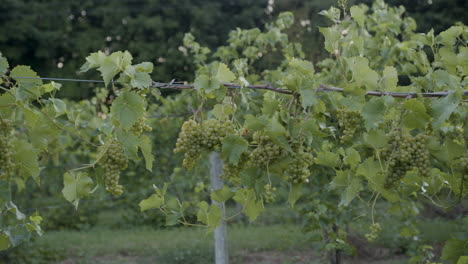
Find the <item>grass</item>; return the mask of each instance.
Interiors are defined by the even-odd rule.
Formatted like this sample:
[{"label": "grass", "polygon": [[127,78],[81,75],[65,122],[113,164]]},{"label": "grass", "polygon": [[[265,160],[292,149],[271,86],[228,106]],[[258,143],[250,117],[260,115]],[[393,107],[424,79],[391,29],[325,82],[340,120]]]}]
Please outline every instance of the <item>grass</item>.
[{"label": "grass", "polygon": [[[164,263],[211,263],[213,252],[212,248],[213,242],[212,234],[208,234],[205,230],[190,228],[178,228],[163,230],[156,230],[149,228],[142,228],[130,230],[109,230],[101,227],[84,232],[76,231],[63,231],[49,232],[32,243],[29,247],[55,252],[59,255],[64,257],[71,263],[153,263],[156,259]],[[237,225],[228,229],[229,250],[233,258],[237,255],[246,251],[250,252],[271,251],[311,250],[312,246],[307,244],[307,236],[295,225],[247,226]],[[122,261],[126,258],[129,262]]]},{"label": "grass", "polygon": [[[46,232],[43,237],[38,238],[33,242],[17,249],[10,263],[23,263],[40,264],[45,263],[78,264],[149,263],[179,263],[190,264],[213,263],[213,242],[212,233],[207,233],[205,229],[193,228],[169,228],[160,230],[144,226],[128,229],[115,229],[115,222],[126,212],[113,210],[113,212],[105,212],[100,215],[97,226],[88,230],[76,231],[67,230]],[[269,207],[254,224],[245,224],[239,219],[228,225],[228,240],[231,263],[257,263],[294,264],[305,263],[316,264],[323,263],[319,249],[319,244],[309,243],[310,234],[303,233],[300,226],[300,217],[290,209],[286,207]],[[434,242],[443,242],[454,232],[463,230],[464,223],[461,219],[454,221],[432,219],[420,221],[419,225],[423,239]],[[382,220],[384,229],[379,239],[379,245],[389,247],[398,247],[399,242],[394,240],[394,236],[403,223],[398,223],[396,219],[388,218]],[[406,256],[391,256],[391,259],[379,260],[373,260],[354,258],[344,260],[345,264],[363,263],[376,264],[391,264],[406,263]],[[369,223],[362,219],[351,225],[352,229],[361,234],[367,232]],[[228,215],[236,213],[234,208],[229,208]]]}]

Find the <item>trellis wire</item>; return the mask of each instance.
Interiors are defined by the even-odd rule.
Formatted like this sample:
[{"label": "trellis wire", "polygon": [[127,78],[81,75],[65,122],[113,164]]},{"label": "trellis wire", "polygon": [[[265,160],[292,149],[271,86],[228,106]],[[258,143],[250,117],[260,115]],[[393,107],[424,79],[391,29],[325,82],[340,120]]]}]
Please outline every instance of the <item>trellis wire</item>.
[{"label": "trellis wire", "polygon": [[[373,91],[366,91],[366,95],[373,96],[389,96],[401,98],[415,98],[419,96],[426,97],[445,97],[454,91],[427,92],[423,93],[407,92],[395,92]],[[292,95],[296,92],[280,88],[275,87],[270,84],[260,84],[243,86],[235,83],[223,83],[224,86],[229,89],[238,89],[245,88],[257,90],[268,90],[279,93]],[[1,78],[27,79],[40,80],[75,82],[104,83],[104,81],[100,80],[73,79],[67,78],[41,77],[12,76],[0,75]],[[153,88],[165,89],[186,90],[195,89],[194,85],[186,82],[171,82],[167,83],[159,82],[153,82],[151,86]],[[317,92],[344,92],[346,91],[342,88],[320,84],[316,91]],[[463,95],[468,97],[468,90],[464,90]],[[114,83],[120,83],[118,82],[113,82]]]}]

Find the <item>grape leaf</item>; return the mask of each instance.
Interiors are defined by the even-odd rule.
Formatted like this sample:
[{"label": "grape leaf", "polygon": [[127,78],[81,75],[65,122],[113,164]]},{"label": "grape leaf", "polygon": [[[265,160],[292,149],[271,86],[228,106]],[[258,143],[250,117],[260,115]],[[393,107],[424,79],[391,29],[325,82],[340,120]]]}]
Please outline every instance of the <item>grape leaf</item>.
[{"label": "grape leaf", "polygon": [[216,71],[215,78],[216,80],[222,83],[228,83],[232,81],[236,78],[235,76],[224,63],[219,63],[218,67]]},{"label": "grape leaf", "polygon": [[152,171],[154,157],[152,154],[152,142],[150,138],[146,136],[141,136],[139,140],[139,147],[142,153],[145,160],[145,165],[147,170]]},{"label": "grape leaf", "polygon": [[64,178],[64,188],[62,189],[62,193],[67,201],[73,204],[77,209],[79,204],[80,199],[85,197],[92,193],[93,182],[91,178],[87,174],[83,172],[79,172],[77,173],[65,173]]},{"label": "grape leaf", "polygon": [[237,202],[239,202],[243,207],[242,212],[249,218],[250,222],[253,222],[260,214],[264,209],[263,203],[260,201],[257,202],[256,199],[255,191],[252,189],[238,189],[233,199]]},{"label": "grape leaf", "polygon": [[207,215],[207,221],[208,229],[209,231],[213,231],[218,225],[219,227],[221,223],[222,215],[221,209],[218,205],[214,204],[211,204],[209,211]]},{"label": "grape leaf", "polygon": [[142,200],[139,204],[140,209],[142,212],[148,210],[152,209],[159,208],[164,204],[164,197],[156,193],[154,194],[152,194],[149,198]]},{"label": "grape leaf", "polygon": [[126,130],[130,129],[135,123],[138,119],[144,116],[144,101],[140,95],[132,91],[125,91],[117,97],[113,102],[111,107],[112,121],[117,125]]},{"label": "grape leaf", "polygon": [[322,151],[317,154],[316,163],[322,165],[332,167],[332,168],[338,165],[338,162],[340,159],[339,155],[335,153],[326,151]]},{"label": "grape leaf", "polygon": [[36,182],[40,182],[39,176],[41,169],[39,166],[38,161],[39,150],[34,148],[31,144],[24,140],[15,140],[14,143],[15,149],[14,158],[25,180],[30,175]]},{"label": "grape leaf", "polygon": [[[36,98],[41,95],[38,87],[42,85],[42,80],[33,78],[39,78],[36,72],[32,70],[29,66],[17,66],[16,67],[12,69],[10,74],[14,80],[15,79],[18,84],[18,88],[16,91],[16,96],[17,100],[23,100],[32,98]],[[20,78],[25,77],[27,78]]]},{"label": "grape leaf", "polygon": [[289,193],[288,197],[288,201],[292,208],[295,204],[300,197],[302,193],[302,184],[291,184]]},{"label": "grape leaf", "polygon": [[230,134],[224,138],[222,146],[221,155],[224,160],[227,161],[232,164],[237,165],[242,153],[248,150],[248,142],[244,139],[238,135]]},{"label": "grape leaf", "polygon": [[364,23],[366,18],[365,15],[365,11],[362,7],[355,5],[350,8],[350,13],[353,19],[357,22],[360,27],[364,27]]},{"label": "grape leaf", "polygon": [[396,90],[398,81],[398,74],[394,66],[386,66],[383,72],[382,83],[384,91],[390,92],[394,92]]},{"label": "grape leaf", "polygon": [[219,203],[223,203],[234,196],[235,193],[231,191],[231,190],[228,186],[224,186],[222,189],[214,190],[211,194],[211,199]]}]

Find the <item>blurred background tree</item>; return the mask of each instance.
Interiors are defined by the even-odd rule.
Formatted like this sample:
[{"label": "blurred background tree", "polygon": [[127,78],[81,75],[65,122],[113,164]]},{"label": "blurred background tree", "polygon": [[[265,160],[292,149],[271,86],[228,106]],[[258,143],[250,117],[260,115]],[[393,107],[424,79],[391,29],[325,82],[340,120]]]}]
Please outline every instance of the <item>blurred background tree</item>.
[{"label": "blurred background tree", "polygon": [[[84,57],[90,53],[99,50],[107,51],[128,50],[134,55],[136,61],[151,61],[156,65],[153,78],[160,81],[181,80],[192,80],[193,66],[181,47],[183,35],[187,32],[192,32],[200,42],[209,47],[219,46],[227,37],[228,32],[238,27],[243,28],[262,27],[280,12],[288,10],[294,12],[297,23],[290,33],[291,37],[303,43],[307,58],[312,60],[324,56],[321,37],[317,30],[317,26],[324,26],[326,22],[318,13],[336,3],[336,0],[155,0],[98,0],[70,1],[52,0],[48,1],[26,0],[2,0],[0,7],[0,49],[13,65],[21,64],[30,65],[42,76],[48,76],[68,78],[97,78],[97,76],[77,75],[78,68],[84,63]],[[410,15],[417,20],[419,31],[426,32],[432,28],[437,32],[452,25],[459,20],[467,24],[468,1],[462,0],[386,0],[391,5],[404,5]],[[76,99],[90,97],[92,84],[82,83],[74,88],[64,87],[61,95]],[[349,0],[348,5],[359,3],[371,4],[373,0]]]}]

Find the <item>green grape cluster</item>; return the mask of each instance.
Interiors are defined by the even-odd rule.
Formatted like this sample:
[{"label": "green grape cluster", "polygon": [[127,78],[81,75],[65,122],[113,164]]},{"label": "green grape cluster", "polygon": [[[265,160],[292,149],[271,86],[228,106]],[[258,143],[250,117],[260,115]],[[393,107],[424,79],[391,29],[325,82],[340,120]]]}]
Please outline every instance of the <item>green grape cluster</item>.
[{"label": "green grape cluster", "polygon": [[382,229],[379,223],[373,223],[370,227],[370,233],[365,234],[366,239],[370,242],[372,242],[376,240],[379,234],[382,230]]},{"label": "green grape cluster", "polygon": [[224,163],[223,168],[223,172],[221,176],[221,177],[227,181],[231,182],[232,184],[236,185],[240,184],[240,178],[239,176],[241,172],[245,169],[248,162],[249,158],[248,154],[244,153],[243,153],[237,165],[227,162]]},{"label": "green grape cluster", "polygon": [[277,144],[273,142],[269,136],[261,133],[257,131],[253,135],[253,144],[257,144],[256,148],[250,153],[250,162],[252,166],[256,167],[260,167],[265,166],[269,164],[274,160],[279,158],[285,154],[285,150]]},{"label": "green grape cluster", "polygon": [[12,143],[13,141],[10,135],[0,135],[0,179],[9,179],[14,175],[15,165],[13,156],[14,154],[14,147]]},{"label": "green grape cluster", "polygon": [[234,128],[232,122],[228,121],[222,121],[214,119],[209,119],[202,124],[203,136],[202,145],[206,150],[211,151],[217,146],[221,145],[222,142],[226,136],[226,135],[234,133]]},{"label": "green grape cluster", "polygon": [[270,184],[266,184],[264,187],[264,191],[263,195],[265,203],[272,203],[275,199],[275,193],[277,189],[277,188],[273,186]]},{"label": "green grape cluster", "polygon": [[340,108],[337,113],[338,120],[338,124],[342,131],[342,134],[340,138],[340,142],[343,143],[348,142],[356,136],[362,129],[362,119],[361,114],[357,111],[352,111],[346,108]]},{"label": "green grape cluster", "polygon": [[104,182],[106,186],[106,190],[114,195],[118,196],[123,193],[123,186],[119,184],[120,171],[126,169],[128,165],[128,159],[124,152],[123,147],[117,142],[115,141],[110,144],[108,149],[105,154],[102,158],[101,165],[104,170]]},{"label": "green grape cluster", "polygon": [[459,170],[463,172],[465,176],[468,175],[468,153],[465,153],[464,156],[460,157],[456,162],[458,164],[457,168],[459,168]]},{"label": "green grape cluster", "polygon": [[301,150],[293,154],[293,161],[288,167],[285,172],[288,175],[290,183],[299,184],[305,183],[311,174],[309,167],[314,163],[314,159],[311,153],[305,152]]},{"label": "green grape cluster", "polygon": [[426,177],[430,176],[430,153],[426,146],[427,144],[428,136],[424,134],[420,134],[414,137],[410,136],[402,136],[398,131],[394,131],[389,134],[390,143],[389,146],[382,151],[382,157],[387,161],[389,166],[385,185],[386,189],[391,187],[402,178],[403,178],[407,171],[411,170],[416,167],[419,171],[420,175]]},{"label": "green grape cluster", "polygon": [[201,124],[200,124],[193,120],[189,120],[184,123],[176,143],[176,147],[173,152],[185,152],[184,157],[183,166],[187,168],[193,168],[198,161],[203,151],[210,151],[220,145],[226,135],[234,132],[233,124],[229,121],[223,121],[211,119]]},{"label": "green grape cluster", "polygon": [[152,131],[152,127],[147,124],[146,121],[146,117],[141,117],[143,118],[139,118],[136,123],[135,123],[131,129],[131,130],[134,134],[138,136],[142,134],[143,132],[148,131],[146,132]]},{"label": "green grape cluster", "polygon": [[184,152],[183,167],[190,168],[194,166],[198,160],[201,154],[201,148],[203,137],[202,129],[200,124],[193,120],[188,120],[183,123],[181,131],[179,134],[174,152]]}]

